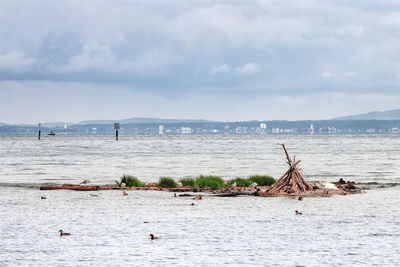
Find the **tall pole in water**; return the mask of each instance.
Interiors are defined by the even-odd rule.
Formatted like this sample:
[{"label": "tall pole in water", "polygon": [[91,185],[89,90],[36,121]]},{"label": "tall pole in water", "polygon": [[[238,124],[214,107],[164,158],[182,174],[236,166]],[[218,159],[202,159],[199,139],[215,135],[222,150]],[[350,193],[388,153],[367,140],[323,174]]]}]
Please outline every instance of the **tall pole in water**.
[{"label": "tall pole in water", "polygon": [[39,123],[38,126],[38,140],[40,140],[41,136],[41,123]]},{"label": "tall pole in water", "polygon": [[114,128],[116,131],[116,136],[115,134],[116,138],[116,141],[118,141],[118,131],[120,128],[120,123],[114,123]]}]

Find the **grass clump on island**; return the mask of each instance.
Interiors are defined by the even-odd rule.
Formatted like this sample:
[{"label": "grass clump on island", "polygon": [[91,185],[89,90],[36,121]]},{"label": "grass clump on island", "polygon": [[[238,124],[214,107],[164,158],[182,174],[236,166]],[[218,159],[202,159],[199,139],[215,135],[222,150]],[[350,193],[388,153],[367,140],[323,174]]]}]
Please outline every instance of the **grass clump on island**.
[{"label": "grass clump on island", "polygon": [[207,186],[208,187],[212,190],[217,190],[223,188],[225,183],[223,179],[217,176],[206,176],[200,175],[195,181],[193,187],[197,188],[201,187],[203,188]]},{"label": "grass clump on island", "polygon": [[236,186],[241,187],[246,187],[250,186],[254,182],[248,179],[242,178],[234,178],[236,179],[229,180],[228,183],[230,185],[234,184],[235,182],[236,184]]},{"label": "grass clump on island", "polygon": [[275,179],[269,176],[255,175],[248,177],[247,179],[243,178],[239,178],[233,179],[229,181],[228,182],[229,185],[236,183],[236,186],[241,187],[247,187],[254,183],[255,183],[260,186],[269,186],[275,183]]},{"label": "grass clump on island", "polygon": [[174,179],[167,177],[161,177],[158,182],[157,186],[163,188],[176,188],[177,186],[176,181],[175,183]]},{"label": "grass clump on island", "polygon": [[182,185],[183,186],[189,186],[193,187],[195,182],[195,179],[193,178],[182,178],[184,179],[180,179],[179,181]]},{"label": "grass clump on island", "polygon": [[269,176],[257,175],[253,175],[248,178],[248,180],[252,181],[252,183],[257,183],[257,185],[262,186],[270,186],[276,182],[274,178]]},{"label": "grass clump on island", "polygon": [[128,175],[123,175],[118,183],[118,181],[116,181],[116,184],[120,185],[124,183],[126,187],[142,187],[144,186],[142,182],[138,179],[135,177]]}]

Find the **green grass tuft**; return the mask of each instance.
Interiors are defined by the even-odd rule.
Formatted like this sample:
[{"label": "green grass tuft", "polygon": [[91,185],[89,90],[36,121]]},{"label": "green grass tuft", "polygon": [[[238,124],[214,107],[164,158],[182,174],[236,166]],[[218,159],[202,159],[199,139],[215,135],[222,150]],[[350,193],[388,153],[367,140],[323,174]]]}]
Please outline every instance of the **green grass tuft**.
[{"label": "green grass tuft", "polygon": [[233,179],[227,182],[229,183],[227,184],[231,185],[236,182],[237,186],[240,187],[247,187],[253,183],[254,183],[254,182],[248,179],[242,178],[235,178],[237,179]]},{"label": "green grass tuft", "polygon": [[195,181],[195,179],[193,178],[184,178],[179,181],[181,182],[183,186],[192,186],[193,188]]},{"label": "green grass tuft", "polygon": [[199,187],[203,187],[207,186],[212,190],[216,190],[220,189],[224,186],[224,182],[223,179],[217,176],[206,176],[200,175],[196,180],[194,184],[194,187],[198,188]]},{"label": "green grass tuft", "polygon": [[128,187],[143,187],[143,183],[135,177],[128,175],[123,175],[121,178],[120,182],[116,181],[116,184],[117,182],[120,186],[123,182]]},{"label": "green grass tuft", "polygon": [[163,177],[159,179],[159,183],[157,185],[158,187],[165,188],[176,188],[177,186],[176,181],[175,183],[174,179],[167,177]]},{"label": "green grass tuft", "polygon": [[275,183],[275,179],[273,177],[267,176],[258,175],[254,175],[252,176],[251,176],[247,179],[249,180],[253,183],[254,182],[258,184],[256,185],[263,186],[269,186]]}]

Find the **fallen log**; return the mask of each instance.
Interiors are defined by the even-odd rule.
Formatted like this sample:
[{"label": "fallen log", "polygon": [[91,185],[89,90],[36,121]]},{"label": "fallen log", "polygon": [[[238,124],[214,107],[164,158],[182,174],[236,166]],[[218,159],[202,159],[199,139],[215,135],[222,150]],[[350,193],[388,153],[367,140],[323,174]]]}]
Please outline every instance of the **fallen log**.
[{"label": "fallen log", "polygon": [[79,185],[73,185],[65,184],[61,186],[44,186],[40,187],[40,190],[59,190],[64,189],[68,190],[85,191],[98,191],[100,188],[100,186],[96,185],[95,186]]}]

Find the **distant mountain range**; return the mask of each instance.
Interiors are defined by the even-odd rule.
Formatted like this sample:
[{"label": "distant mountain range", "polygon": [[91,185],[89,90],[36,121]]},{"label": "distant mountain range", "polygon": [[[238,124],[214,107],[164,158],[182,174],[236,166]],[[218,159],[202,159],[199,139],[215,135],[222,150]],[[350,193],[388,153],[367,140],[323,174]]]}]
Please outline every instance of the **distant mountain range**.
[{"label": "distant mountain range", "polygon": [[170,119],[150,118],[127,118],[129,119],[117,120],[94,120],[82,121],[77,124],[84,125],[90,125],[94,124],[98,125],[107,124],[112,124],[115,122],[121,122],[119,123],[124,124],[155,123],[199,123],[214,122],[212,121],[205,120],[185,119]]},{"label": "distant mountain range", "polygon": [[335,118],[334,120],[400,120],[400,109],[394,109],[396,110],[380,111],[375,111],[363,114],[346,116],[342,117]]},{"label": "distant mountain range", "polygon": [[[115,122],[119,122],[122,124],[168,124],[191,123],[219,123],[219,121],[215,121],[199,119],[172,119],[150,118],[139,118],[131,118],[119,120],[88,120],[82,121],[78,123],[64,122],[42,122],[42,127],[53,128],[57,127],[64,128],[64,126],[69,127],[73,125],[111,125]],[[361,121],[366,120],[400,120],[400,109],[394,109],[396,110],[380,111],[375,111],[363,114],[344,116],[331,119],[331,121],[335,120],[346,121],[353,121],[357,120]],[[15,126],[37,126],[37,124],[12,124]],[[0,126],[12,125],[0,121]],[[312,120],[306,120],[311,122]]]}]

